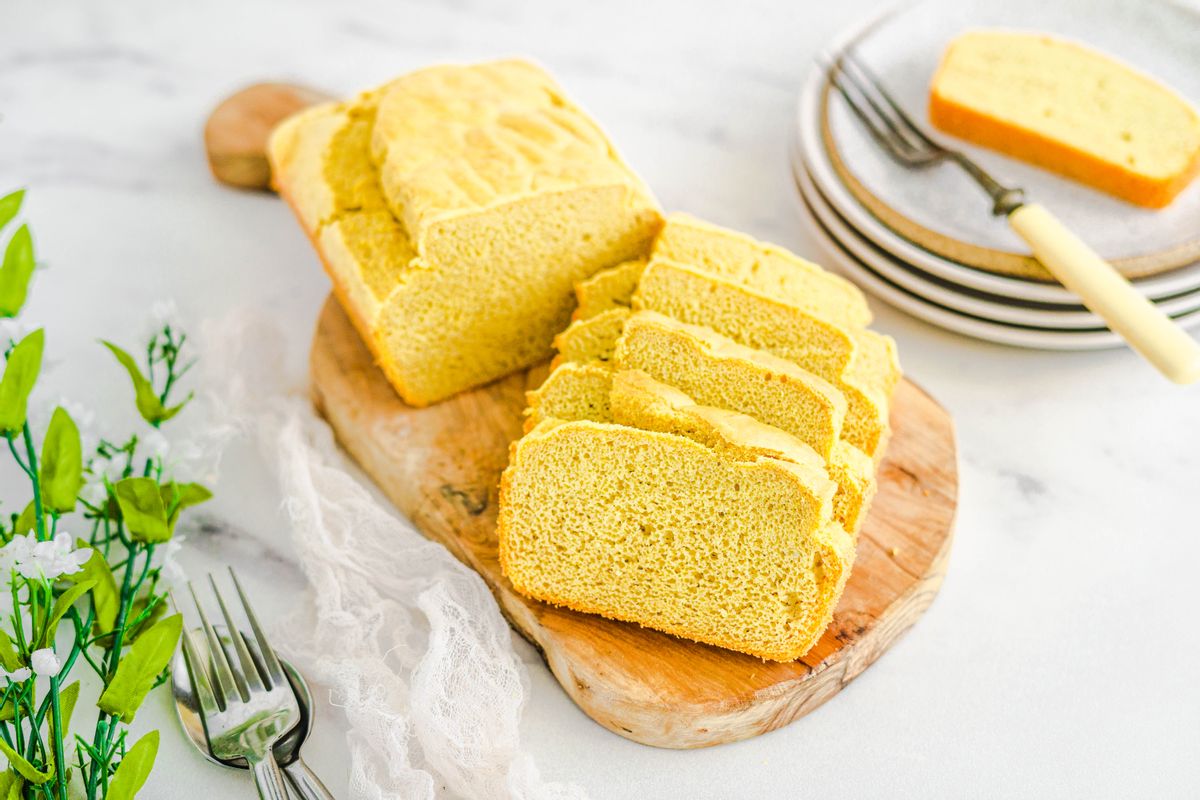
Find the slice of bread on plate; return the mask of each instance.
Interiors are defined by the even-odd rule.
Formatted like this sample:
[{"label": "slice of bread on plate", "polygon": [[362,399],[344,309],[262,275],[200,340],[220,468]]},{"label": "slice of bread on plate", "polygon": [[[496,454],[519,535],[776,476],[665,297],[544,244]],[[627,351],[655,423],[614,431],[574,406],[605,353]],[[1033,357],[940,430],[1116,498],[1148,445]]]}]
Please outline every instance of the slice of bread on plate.
[{"label": "slice of bread on plate", "polygon": [[612,424],[545,421],[514,445],[510,464],[502,476],[498,527],[502,568],[519,592],[551,603],[652,627],[672,634],[778,661],[794,660],[812,648],[828,624],[853,563],[853,540],[831,517],[834,484],[816,467],[769,457],[741,460],[682,436]]},{"label": "slice of bread on plate", "polygon": [[1080,44],[1038,33],[981,29],[961,34],[948,45],[932,82],[929,111],[932,124],[946,132],[1034,164],[1138,205],[1158,209],[1169,204],[1200,172],[1200,114],[1190,102],[1160,82],[1111,57]]}]

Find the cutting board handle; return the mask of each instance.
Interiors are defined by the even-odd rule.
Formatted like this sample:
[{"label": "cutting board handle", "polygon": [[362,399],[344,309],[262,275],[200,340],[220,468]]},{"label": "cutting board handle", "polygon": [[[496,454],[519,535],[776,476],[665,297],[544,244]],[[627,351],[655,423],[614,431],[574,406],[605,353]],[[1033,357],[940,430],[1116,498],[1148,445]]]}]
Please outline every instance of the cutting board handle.
[{"label": "cutting board handle", "polygon": [[247,87],[231,95],[220,103],[209,116],[204,129],[204,141],[209,166],[216,181],[235,188],[262,191],[272,191],[269,165],[266,155],[266,144],[270,133],[280,121],[300,110],[332,99],[327,93],[301,86],[283,83],[259,83]]}]

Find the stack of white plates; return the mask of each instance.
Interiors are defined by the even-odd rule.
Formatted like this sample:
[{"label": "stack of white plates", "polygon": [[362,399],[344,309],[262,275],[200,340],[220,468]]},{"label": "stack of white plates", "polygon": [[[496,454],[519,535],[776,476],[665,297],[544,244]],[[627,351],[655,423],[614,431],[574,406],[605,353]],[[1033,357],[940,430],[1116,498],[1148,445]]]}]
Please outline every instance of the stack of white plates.
[{"label": "stack of white plates", "polygon": [[[1049,276],[1003,219],[990,216],[990,201],[957,167],[947,164],[915,173],[891,161],[854,117],[818,63],[807,78],[800,100],[791,155],[792,170],[805,218],[836,266],[868,291],[912,315],[957,332],[1007,344],[1050,349],[1096,349],[1123,345],[1123,341]],[[977,26],[1037,30],[1082,41],[1148,71],[1196,103],[1200,95],[1200,13],[1163,0],[1135,3],[1118,0],[1055,3],[1044,0],[928,0],[877,20],[843,37],[831,52],[853,40],[857,54],[919,123],[926,118],[928,84],[946,43],[960,32]],[[1043,203],[1135,283],[1137,288],[1186,328],[1200,328],[1200,185],[1191,186],[1166,209],[1155,211],[1137,208],[1041,170],[937,134],[972,157],[1003,182],[1025,188],[1028,198]]]}]

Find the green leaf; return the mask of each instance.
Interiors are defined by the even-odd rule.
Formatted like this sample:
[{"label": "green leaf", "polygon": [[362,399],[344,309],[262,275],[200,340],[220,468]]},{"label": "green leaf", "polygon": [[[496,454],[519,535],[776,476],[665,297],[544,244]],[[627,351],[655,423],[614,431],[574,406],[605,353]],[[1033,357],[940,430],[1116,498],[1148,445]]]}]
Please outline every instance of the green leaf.
[{"label": "green leaf", "polygon": [[[10,193],[0,199],[0,231],[19,213],[24,198],[25,190],[21,189]],[[3,792],[0,792],[0,800],[3,798]]]},{"label": "green leaf", "polygon": [[60,595],[54,605],[46,625],[38,639],[35,649],[46,647],[48,642],[53,642],[56,629],[58,624],[68,611],[85,593],[93,588],[96,584],[94,578],[80,582],[76,582]]},{"label": "green leaf", "polygon": [[160,621],[140,636],[120,662],[112,680],[101,695],[97,704],[101,710],[120,717],[127,725],[132,722],[137,710],[169,662],[178,643],[182,629],[182,615],[175,614]]},{"label": "green leaf", "polygon": [[194,483],[181,484],[173,482],[160,486],[160,492],[168,518],[168,527],[172,534],[181,512],[186,508],[200,504],[212,498],[212,492],[200,484]]},{"label": "green leaf", "polygon": [[108,788],[106,800],[132,800],[145,783],[152,769],[157,753],[159,742],[159,731],[150,731],[138,740],[129,750],[119,764]]},{"label": "green leaf", "polygon": [[[112,631],[119,608],[119,591],[110,567],[99,549],[93,549],[92,555],[80,571],[70,576],[73,581],[94,583],[91,588],[96,625],[102,633],[108,633]],[[76,542],[76,548],[91,547],[88,543],[81,539]]]},{"label": "green leaf", "polygon": [[37,785],[45,784],[55,776],[52,768],[45,772],[41,772],[0,737],[0,753],[7,757],[10,769],[15,770],[25,781]]},{"label": "green leaf", "polygon": [[133,477],[120,480],[114,485],[114,491],[125,522],[134,539],[148,543],[163,543],[172,537],[158,484],[153,479],[145,477]]},{"label": "green leaf", "polygon": [[54,411],[43,443],[41,461],[41,485],[44,506],[55,512],[68,513],[74,510],[78,493],[83,484],[82,446],[79,430],[67,411],[59,406]]},{"label": "green leaf", "polygon": [[136,406],[141,416],[152,425],[156,425],[173,417],[185,406],[187,401],[166,409],[155,392],[151,383],[142,373],[132,356],[118,346],[107,341],[101,341],[110,350],[127,372],[134,386]]},{"label": "green leaf", "polygon": [[30,501],[18,518],[14,527],[14,534],[21,535],[28,533],[34,529],[36,525],[36,510],[33,501]]},{"label": "green leaf", "polygon": [[14,317],[19,313],[27,298],[29,283],[36,265],[31,234],[27,225],[22,225],[10,239],[0,269],[0,317]]},{"label": "green leaf", "polygon": [[38,329],[24,337],[9,353],[3,376],[0,380],[0,433],[12,435],[21,430],[26,420],[28,397],[36,381],[40,369],[44,345],[44,333],[42,329]]},{"label": "green leaf", "polygon": [[0,800],[21,800],[24,781],[15,771],[9,769],[0,774]]},{"label": "green leaf", "polygon": [[0,664],[6,672],[11,672],[23,666],[18,653],[10,637],[2,630],[0,630]]}]

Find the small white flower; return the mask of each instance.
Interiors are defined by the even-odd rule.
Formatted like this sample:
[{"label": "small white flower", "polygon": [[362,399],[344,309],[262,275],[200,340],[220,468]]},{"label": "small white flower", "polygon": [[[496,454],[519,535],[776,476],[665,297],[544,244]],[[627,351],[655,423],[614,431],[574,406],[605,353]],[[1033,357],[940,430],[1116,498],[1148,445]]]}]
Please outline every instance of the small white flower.
[{"label": "small white flower", "polygon": [[32,674],[31,670],[27,667],[21,667],[11,672],[0,668],[0,678],[4,679],[10,682],[23,682],[29,679]]},{"label": "small white flower", "polygon": [[33,672],[42,677],[53,677],[59,674],[62,666],[61,662],[55,653],[52,648],[43,648],[32,652],[30,656],[30,661]]},{"label": "small white flower", "polygon": [[0,569],[5,565],[27,578],[54,580],[60,576],[77,572],[90,557],[92,552],[90,548],[73,549],[73,539],[69,533],[59,532],[53,540],[38,542],[33,533],[17,536],[0,550]]},{"label": "small white flower", "polygon": [[146,449],[150,456],[159,460],[165,462],[171,452],[171,444],[163,434],[158,430],[153,428],[140,437],[140,442]]}]

